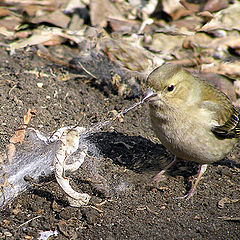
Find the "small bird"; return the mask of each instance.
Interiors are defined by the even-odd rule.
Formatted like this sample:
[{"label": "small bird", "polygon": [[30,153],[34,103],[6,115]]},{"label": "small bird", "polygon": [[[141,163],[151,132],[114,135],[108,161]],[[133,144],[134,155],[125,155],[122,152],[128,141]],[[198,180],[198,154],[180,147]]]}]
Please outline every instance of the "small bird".
[{"label": "small bird", "polygon": [[225,94],[209,83],[199,78],[193,76],[179,65],[171,64],[164,64],[151,72],[147,79],[147,85],[149,89],[147,91],[151,121],[153,129],[155,133],[161,142],[175,157],[173,161],[154,177],[154,181],[158,183],[165,172],[169,168],[179,159],[187,161],[193,161],[201,164],[199,172],[195,183],[184,197],[188,199],[192,198],[196,188],[203,174],[207,168],[207,164],[213,163],[226,157],[238,142],[240,135],[239,113]]}]

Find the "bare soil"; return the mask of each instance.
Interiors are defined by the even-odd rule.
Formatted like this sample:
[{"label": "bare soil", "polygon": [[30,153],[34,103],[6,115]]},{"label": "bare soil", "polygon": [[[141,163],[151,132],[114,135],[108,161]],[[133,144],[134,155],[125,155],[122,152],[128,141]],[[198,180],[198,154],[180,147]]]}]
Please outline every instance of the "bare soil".
[{"label": "bare soil", "polygon": [[[198,187],[192,201],[187,201],[181,198],[190,187],[191,181],[199,166],[191,163],[180,163],[169,170],[166,180],[155,186],[151,182],[154,175],[164,167],[173,158],[155,137],[149,121],[147,104],[127,113],[121,122],[116,120],[113,125],[105,128],[89,137],[89,141],[95,144],[100,153],[100,159],[89,155],[80,169],[71,176],[75,188],[92,196],[89,206],[75,208],[70,206],[64,193],[58,185],[53,175],[43,178],[40,183],[31,183],[29,190],[21,194],[12,202],[0,210],[0,239],[38,239],[42,231],[57,230],[58,235],[51,239],[186,239],[240,239],[240,201],[227,203],[221,208],[218,203],[222,198],[240,199],[239,177],[240,165],[238,148],[226,159],[209,167]],[[11,56],[4,48],[0,48],[0,150],[3,152],[10,138],[22,123],[24,115],[29,108],[37,110],[37,114],[31,121],[30,125],[46,134],[51,134],[59,128],[66,125],[78,125],[89,127],[108,118],[113,110],[119,111],[132,105],[137,99],[127,100],[113,94],[105,95],[92,82],[73,74],[67,81],[59,81],[60,77],[69,73],[69,69],[65,69],[39,57],[30,51],[22,50]],[[74,51],[61,46],[58,50],[70,60],[74,55]],[[39,88],[36,83],[42,83],[43,87]]]}]

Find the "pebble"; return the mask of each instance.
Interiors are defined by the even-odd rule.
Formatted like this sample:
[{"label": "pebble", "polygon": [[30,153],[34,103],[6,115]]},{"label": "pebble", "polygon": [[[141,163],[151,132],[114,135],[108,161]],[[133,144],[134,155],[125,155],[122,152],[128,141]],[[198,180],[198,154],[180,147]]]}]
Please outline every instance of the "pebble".
[{"label": "pebble", "polygon": [[7,237],[12,237],[12,234],[9,232],[4,232],[4,235]]}]

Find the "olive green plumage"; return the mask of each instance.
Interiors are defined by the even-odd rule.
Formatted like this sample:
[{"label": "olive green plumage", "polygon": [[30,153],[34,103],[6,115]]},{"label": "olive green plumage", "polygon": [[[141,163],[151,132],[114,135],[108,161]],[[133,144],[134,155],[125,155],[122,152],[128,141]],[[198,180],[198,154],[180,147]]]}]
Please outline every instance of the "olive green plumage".
[{"label": "olive green plumage", "polygon": [[155,133],[161,142],[169,151],[175,155],[175,159],[159,173],[155,176],[154,181],[159,182],[162,176],[166,171],[170,167],[179,159],[197,162],[202,164],[196,182],[185,197],[188,199],[192,197],[200,179],[207,168],[207,164],[215,162],[224,158],[231,152],[234,146],[238,143],[240,134],[239,113],[225,94],[209,83],[199,78],[193,76],[179,65],[170,64],[166,64],[154,70],[148,77],[147,84],[149,88],[147,92],[148,96],[150,115],[152,126]]},{"label": "olive green plumage", "polygon": [[[154,131],[164,145],[177,156],[186,160],[195,161],[201,163],[211,163],[225,157],[231,150],[238,140],[240,134],[239,113],[232,104],[228,97],[214,86],[204,80],[193,76],[179,65],[170,64],[166,64],[152,71],[147,80],[147,86],[152,89],[156,96],[151,98],[149,102],[150,106],[150,115]],[[202,151],[206,152],[203,155]]]}]

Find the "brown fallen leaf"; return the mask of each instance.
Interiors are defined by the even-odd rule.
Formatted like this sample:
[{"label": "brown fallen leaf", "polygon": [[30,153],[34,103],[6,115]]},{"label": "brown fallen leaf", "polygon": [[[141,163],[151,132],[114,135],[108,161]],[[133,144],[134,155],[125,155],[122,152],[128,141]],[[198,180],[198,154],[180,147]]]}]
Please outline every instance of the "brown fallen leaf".
[{"label": "brown fallen leaf", "polygon": [[225,0],[208,0],[203,6],[201,10],[202,11],[216,12],[223,9],[228,7],[229,3],[229,1]]},{"label": "brown fallen leaf", "polygon": [[192,12],[196,12],[199,11],[199,4],[191,3],[187,1],[183,0],[180,0],[179,3],[186,9]]},{"label": "brown fallen leaf", "polygon": [[52,38],[46,41],[45,41],[43,45],[46,46],[53,46],[63,44],[61,43],[65,42],[65,39],[59,36],[55,35],[53,35]]},{"label": "brown fallen leaf", "polygon": [[0,10],[0,16],[1,18],[7,16],[11,15],[11,13],[7,8],[3,7],[1,7]]},{"label": "brown fallen leaf", "polygon": [[57,45],[69,40],[73,41],[77,43],[79,40],[79,36],[72,36],[71,34],[65,33],[64,32],[61,28],[53,27],[46,29],[36,29],[31,36],[25,39],[21,39],[17,41],[15,41],[9,44],[9,46],[12,53],[16,50],[14,49],[19,49],[23,48],[27,46],[31,46],[41,44],[49,46],[53,45]]},{"label": "brown fallen leaf", "polygon": [[208,11],[204,11],[199,13],[196,15],[203,17],[206,23],[207,22],[208,22],[212,20],[213,19],[213,15]]},{"label": "brown fallen leaf", "polygon": [[111,18],[108,18],[109,25],[110,25],[114,32],[137,32],[137,31],[140,27],[140,22],[135,20],[127,20],[129,19],[123,20]]},{"label": "brown fallen leaf", "polygon": [[193,3],[189,3],[185,1],[172,0],[170,1],[163,1],[163,10],[169,14],[172,18],[173,20],[177,20],[186,16],[193,15],[191,14],[199,10],[199,6],[198,5]]},{"label": "brown fallen leaf", "polygon": [[24,121],[23,125],[24,124],[22,128],[16,131],[16,132],[10,139],[10,143],[22,143],[24,139],[25,130],[31,119],[31,117],[36,115],[36,110],[30,109],[29,109],[27,113],[24,117]]},{"label": "brown fallen leaf", "polygon": [[68,25],[70,21],[70,17],[69,17],[62,12],[63,11],[57,10],[53,12],[49,14],[48,14],[38,17],[33,18],[31,21],[32,23],[36,24],[46,22],[54,25],[55,26],[63,28],[67,28]]},{"label": "brown fallen leaf", "polygon": [[[1,39],[7,39],[5,38],[9,39],[13,39],[14,37],[14,32],[12,31],[8,31],[7,28],[3,27],[1,27],[1,22],[0,25],[0,33]],[[1,43],[1,44],[5,45],[2,43]]]},{"label": "brown fallen leaf", "polygon": [[59,212],[57,213],[61,212],[62,208],[55,200],[52,202],[52,208],[54,212]]},{"label": "brown fallen leaf", "polygon": [[24,117],[24,122],[22,128],[18,129],[15,133],[10,139],[10,143],[8,144],[6,148],[7,150],[7,157],[10,163],[11,163],[16,151],[16,149],[15,144],[18,143],[22,144],[22,143],[24,139],[25,134],[25,130],[31,119],[31,117],[36,115],[36,110],[30,109],[29,109],[27,113]]},{"label": "brown fallen leaf", "polygon": [[210,31],[218,29],[222,29],[231,31],[231,30],[235,29],[239,30],[239,21],[240,7],[239,9],[240,4],[239,1],[237,1],[232,5],[231,5],[227,8],[217,12],[218,13],[213,14],[213,19],[202,27],[200,30],[201,31]]},{"label": "brown fallen leaf", "polygon": [[226,76],[233,77],[233,78],[238,76],[239,78],[240,74],[240,66],[239,61],[234,62],[228,63],[226,62],[217,64],[209,66],[210,67],[204,68],[201,70],[204,72],[214,72],[218,74],[221,74]]},{"label": "brown fallen leaf", "polygon": [[97,0],[94,0],[90,1],[90,17],[92,25],[94,26],[98,25],[99,26],[105,27],[107,24],[107,19],[110,17],[116,19],[124,19],[121,14],[119,10],[111,1],[107,0],[103,0],[101,1]]},{"label": "brown fallen leaf", "polygon": [[28,30],[26,30],[24,31],[15,32],[14,35],[15,40],[16,38],[21,39],[29,37],[32,33],[32,31]]},{"label": "brown fallen leaf", "polygon": [[21,19],[15,16],[8,16],[4,18],[1,18],[0,21],[0,25],[1,27],[5,27],[8,31],[13,31],[18,28],[21,24]]},{"label": "brown fallen leaf", "polygon": [[240,76],[240,66],[239,62],[234,62],[236,63],[223,63],[219,65],[219,72],[226,75],[233,75]]},{"label": "brown fallen leaf", "polygon": [[46,31],[35,31],[29,38],[23,39],[16,41],[13,42],[9,44],[9,46],[11,50],[11,52],[15,51],[15,49],[19,49],[23,48],[27,46],[31,46],[39,44],[43,44],[48,41],[52,39],[54,35],[53,30],[51,33]]}]

